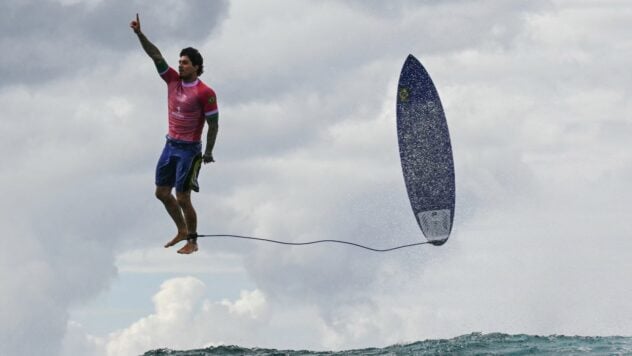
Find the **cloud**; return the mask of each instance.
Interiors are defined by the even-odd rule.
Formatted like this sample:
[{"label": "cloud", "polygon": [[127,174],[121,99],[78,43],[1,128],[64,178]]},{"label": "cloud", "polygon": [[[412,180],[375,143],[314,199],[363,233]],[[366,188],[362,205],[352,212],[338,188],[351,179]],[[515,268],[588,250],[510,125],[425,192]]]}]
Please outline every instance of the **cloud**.
[{"label": "cloud", "polygon": [[[591,274],[590,288],[622,291],[613,280],[599,286],[597,275],[628,269],[625,262],[610,270],[606,258],[591,256],[589,250],[569,251],[599,235],[610,255],[625,243],[620,240],[627,229],[619,223],[617,209],[628,194],[624,182],[629,171],[622,166],[631,159],[614,127],[629,131],[624,94],[629,86],[621,79],[601,81],[602,71],[626,73],[616,56],[601,57],[603,42],[581,40],[595,19],[584,9],[571,6],[489,9],[451,3],[431,13],[434,18],[453,10],[467,18],[454,31],[468,29],[464,42],[450,40],[449,31],[438,34],[446,47],[417,44],[446,104],[457,162],[457,224],[450,246],[390,256],[368,256],[353,249],[319,246],[308,250],[255,247],[246,265],[256,283],[273,300],[281,300],[287,305],[312,304],[330,332],[324,344],[336,347],[366,344],[379,339],[382,343],[397,342],[397,335],[381,325],[407,325],[397,329],[412,340],[427,337],[454,336],[457,332],[508,330],[517,332],[618,333],[622,318],[617,316],[616,327],[589,328],[592,313],[573,314],[571,306],[582,309],[594,294],[580,284],[578,275]],[[247,155],[256,157],[249,165],[257,174],[243,172],[242,188],[229,199],[246,227],[261,236],[307,241],[329,236],[377,244],[417,239],[407,212],[403,192],[396,187],[398,168],[393,158],[392,119],[388,90],[373,94],[384,102],[365,104],[372,97],[370,88],[394,88],[394,75],[381,75],[380,69],[399,67],[386,53],[373,72],[367,61],[364,68],[350,67],[345,73],[328,79],[333,96],[319,102],[343,115],[331,123],[328,116],[313,127],[308,119],[310,140],[300,142],[289,119],[289,129],[274,136],[276,142],[293,144],[265,160],[267,144],[255,143]],[[290,95],[281,104],[264,100],[259,113],[265,126],[268,115],[285,123],[284,107],[294,111]],[[406,28],[406,21],[396,30],[376,35],[370,45],[387,50],[393,44],[379,41]],[[236,112],[248,128],[259,107],[255,103]],[[299,93],[319,92],[323,81],[316,79]],[[356,11],[347,16],[352,30],[364,22]],[[294,63],[302,74],[312,62],[301,58]],[[557,30],[561,25],[576,42],[564,42]],[[621,305],[598,307],[606,315],[612,315]],[[403,306],[401,312],[391,318],[386,315],[393,305]],[[405,16],[421,19],[426,13],[418,9]],[[575,296],[563,291],[569,285],[583,292]],[[519,308],[497,313],[498,304]],[[393,280],[379,278],[381,271],[390,271]],[[511,11],[508,22],[502,20],[501,11]],[[325,49],[320,56],[326,58],[337,50]],[[520,295],[525,282],[532,289]],[[614,14],[599,12],[604,20]],[[235,131],[237,123],[224,123]],[[419,38],[430,32],[419,29]],[[335,104],[346,105],[347,113]],[[606,179],[610,188],[600,185]],[[594,37],[605,40],[605,33]],[[556,285],[557,277],[566,280]],[[354,30],[339,36],[351,36]]]},{"label": "cloud", "polygon": [[[155,312],[135,322],[125,329],[112,333],[106,339],[90,338],[95,349],[105,350],[106,355],[132,355],[159,348],[184,349],[225,344],[224,340],[230,343],[236,343],[234,328],[250,333],[257,328],[263,328],[267,321],[267,303],[265,295],[260,290],[242,291],[240,298],[234,301],[227,300],[211,301],[204,297],[206,286],[198,279],[191,277],[169,279],[162,284],[158,293],[153,297]],[[85,347],[81,339],[74,345],[67,341],[69,351],[73,348]]]},{"label": "cloud", "polygon": [[[117,273],[114,264],[116,250],[143,225],[140,218],[151,195],[151,189],[137,199],[126,199],[135,192],[144,192],[145,181],[152,182],[152,163],[146,166],[142,162],[160,148],[145,145],[142,137],[150,131],[156,137],[164,136],[164,126],[146,127],[147,118],[164,117],[164,111],[158,108],[154,111],[151,104],[143,105],[152,94],[159,96],[161,85],[147,57],[141,61],[139,45],[127,25],[135,13],[130,2],[117,2],[122,8],[111,2],[73,3],[43,2],[4,2],[0,7],[3,34],[0,44],[13,54],[2,58],[0,96],[2,118],[0,125],[8,137],[0,145],[6,157],[12,157],[0,169],[0,183],[8,188],[0,207],[2,225],[17,244],[0,252],[3,308],[1,325],[0,354],[58,354],[68,322],[68,309],[89,300],[106,289]],[[178,3],[176,13],[201,15],[207,12],[205,30],[190,35],[189,39],[199,41],[207,37],[224,14],[226,3],[189,3],[185,6]],[[130,83],[143,82],[144,73],[153,76],[156,92],[129,90]],[[170,25],[183,28],[182,23],[163,23],[158,28],[168,30]],[[153,17],[160,25],[168,17]],[[173,35],[186,37],[185,32],[175,31]],[[140,64],[149,71],[138,73]]]},{"label": "cloud", "polygon": [[184,3],[177,1],[163,1],[148,6],[140,1],[52,1],[8,1],[0,5],[0,30],[4,34],[0,39],[0,46],[12,54],[0,59],[0,75],[3,79],[2,86],[10,84],[25,84],[32,85],[68,76],[82,75],[91,70],[96,63],[109,62],[124,65],[122,58],[127,52],[138,50],[138,44],[131,40],[129,24],[136,13],[140,13],[142,26],[152,40],[160,42],[176,42],[199,43],[209,36],[227,12],[227,1],[191,1]]},{"label": "cloud", "polygon": [[[606,7],[592,3],[550,2],[398,2],[393,4],[321,2],[213,3],[163,2],[147,9],[138,2],[4,2],[0,9],[3,48],[14,49],[0,61],[0,129],[8,134],[0,143],[6,161],[0,168],[0,184],[7,188],[0,209],[9,247],[0,251],[2,294],[0,354],[56,354],[66,330],[64,349],[98,353],[106,350],[142,352],[151,347],[190,348],[224,341],[243,345],[318,349],[360,347],[480,331],[616,334],[629,327],[629,290],[619,285],[626,270],[629,228],[622,223],[629,213],[632,156],[626,148],[630,130],[627,30],[628,4]],[[202,193],[194,197],[203,233],[230,232],[294,241],[338,238],[383,248],[422,239],[409,209],[399,169],[394,123],[394,96],[398,72],[407,53],[416,54],[429,70],[443,100],[451,130],[457,174],[457,214],[453,240],[440,248],[419,248],[383,255],[332,245],[290,248],[231,240],[202,240],[199,258],[173,262],[170,250],[158,249],[174,230],[161,206],[152,198],[153,169],[165,131],[164,86],[127,26],[134,13],[140,12],[146,32],[169,58],[190,42],[198,43],[209,69],[202,77],[218,91],[221,115],[215,164],[202,170]],[[68,310],[107,290],[117,272],[126,273],[246,272],[256,288],[236,300],[210,301],[199,279],[171,279],[155,297],[156,312],[109,336],[93,335],[68,319]],[[187,26],[189,19],[209,23],[197,32]],[[176,326],[199,325],[191,336]],[[146,330],[147,339],[135,337]]]}]

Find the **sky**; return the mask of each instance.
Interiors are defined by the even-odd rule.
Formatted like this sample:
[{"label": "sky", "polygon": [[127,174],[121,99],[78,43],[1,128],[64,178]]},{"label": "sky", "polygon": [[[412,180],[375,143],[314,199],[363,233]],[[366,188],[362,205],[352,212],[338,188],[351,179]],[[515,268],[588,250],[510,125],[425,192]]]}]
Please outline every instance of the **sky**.
[{"label": "sky", "polygon": [[[2,151],[0,217],[6,246],[0,250],[0,355],[137,355],[154,348],[190,349],[222,344],[285,349],[336,350],[371,347],[479,332],[632,336],[632,311],[630,202],[632,198],[631,104],[632,6],[628,1],[541,0],[519,1],[197,1],[13,0],[0,4],[0,123]],[[214,154],[216,161],[200,173],[201,192],[192,198],[199,217],[199,234],[229,233],[299,242],[323,239],[339,239],[381,248],[423,241],[408,202],[400,168],[395,125],[395,102],[398,74],[408,53],[416,56],[430,73],[443,101],[452,140],[456,174],[456,210],[452,237],[443,247],[424,246],[380,254],[341,245],[283,246],[225,238],[200,238],[200,252],[187,257],[162,247],[176,230],[154,193],[153,172],[166,135],[166,87],[128,25],[138,12],[143,30],[173,66],[182,47],[196,46],[205,58],[205,73],[200,78],[218,93],[220,129]]]}]

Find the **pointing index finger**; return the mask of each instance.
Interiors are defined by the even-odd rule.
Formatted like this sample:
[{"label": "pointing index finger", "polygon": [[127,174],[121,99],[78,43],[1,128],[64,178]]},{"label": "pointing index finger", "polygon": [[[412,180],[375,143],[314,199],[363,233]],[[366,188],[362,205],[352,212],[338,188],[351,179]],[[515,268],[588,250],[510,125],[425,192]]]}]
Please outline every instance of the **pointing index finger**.
[{"label": "pointing index finger", "polygon": [[139,23],[139,16],[137,12],[136,15],[136,22]]}]

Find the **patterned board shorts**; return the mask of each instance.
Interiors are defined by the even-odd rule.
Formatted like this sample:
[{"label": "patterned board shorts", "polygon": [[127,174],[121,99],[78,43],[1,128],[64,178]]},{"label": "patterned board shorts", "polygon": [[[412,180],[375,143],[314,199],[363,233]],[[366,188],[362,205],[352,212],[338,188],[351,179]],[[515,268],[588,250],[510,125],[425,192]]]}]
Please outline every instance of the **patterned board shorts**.
[{"label": "patterned board shorts", "polygon": [[155,180],[156,186],[164,186],[175,187],[177,192],[186,192],[192,190],[199,193],[198,177],[202,161],[201,147],[201,143],[180,141],[167,137],[167,141],[157,164]]}]

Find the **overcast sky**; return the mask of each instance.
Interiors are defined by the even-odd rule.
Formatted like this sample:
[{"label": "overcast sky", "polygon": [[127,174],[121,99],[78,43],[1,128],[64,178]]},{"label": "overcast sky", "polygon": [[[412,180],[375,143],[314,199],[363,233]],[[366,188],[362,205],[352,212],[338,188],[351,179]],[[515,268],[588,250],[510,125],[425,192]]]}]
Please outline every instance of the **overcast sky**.
[{"label": "overcast sky", "polygon": [[[631,104],[632,6],[628,1],[197,1],[13,0],[0,3],[0,127],[2,138],[0,221],[4,231],[4,248],[0,249],[0,355],[135,355],[154,348],[190,349],[219,344],[315,350],[361,348],[480,332],[585,335],[632,335],[631,232],[632,130]],[[220,110],[220,130],[214,154],[217,163],[205,166],[200,175],[201,193],[194,195],[201,233],[231,233],[293,241],[342,239],[381,248],[421,241],[421,235],[409,207],[399,163],[395,124],[395,95],[399,71],[409,52],[419,58],[432,76],[444,104],[453,143],[457,186],[457,207],[452,238],[442,247],[425,246],[383,254],[337,245],[290,247],[222,238],[201,238],[199,253],[185,257],[161,246],[176,232],[162,205],[154,198],[153,172],[166,134],[166,87],[128,26],[138,11],[144,33],[158,46],[169,63],[175,66],[181,47],[197,46],[206,60],[202,79],[217,91]]]}]

